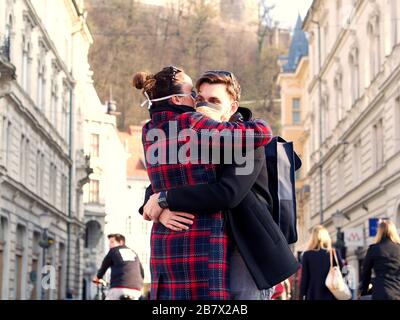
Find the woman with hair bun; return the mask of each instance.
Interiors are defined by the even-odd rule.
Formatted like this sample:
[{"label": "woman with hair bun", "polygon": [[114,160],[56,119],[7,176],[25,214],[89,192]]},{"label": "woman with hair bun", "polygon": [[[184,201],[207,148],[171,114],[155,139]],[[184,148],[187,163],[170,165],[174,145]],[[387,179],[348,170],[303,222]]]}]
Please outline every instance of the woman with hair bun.
[{"label": "woman with hair bun", "polygon": [[[154,74],[143,72],[136,73],[133,78],[133,86],[141,91],[146,99],[142,105],[148,104],[151,120],[143,126],[142,137],[147,169],[153,192],[159,193],[158,204],[163,208],[168,208],[166,197],[168,190],[188,185],[215,183],[217,179],[217,164],[205,163],[194,154],[190,153],[190,159],[180,159],[182,155],[179,151],[184,145],[189,145],[189,139],[178,138],[180,132],[190,132],[196,135],[195,147],[205,141],[208,149],[214,141],[209,138],[209,130],[240,133],[245,138],[254,138],[252,147],[256,148],[266,144],[270,141],[272,134],[268,125],[262,120],[242,122],[218,122],[194,110],[194,93],[192,79],[181,69],[169,66]],[[199,212],[194,214],[179,213],[178,221],[190,226],[181,231],[168,228],[161,223],[154,223],[152,229],[150,267],[152,280],[150,298],[165,300],[226,300],[230,298],[229,289],[229,253],[231,249],[226,227],[224,214],[220,212],[203,214]],[[234,142],[224,138],[218,147]],[[232,102],[232,112],[236,112],[238,105]],[[207,134],[208,139],[201,139],[203,133]],[[144,215],[145,220],[151,219]]]}]

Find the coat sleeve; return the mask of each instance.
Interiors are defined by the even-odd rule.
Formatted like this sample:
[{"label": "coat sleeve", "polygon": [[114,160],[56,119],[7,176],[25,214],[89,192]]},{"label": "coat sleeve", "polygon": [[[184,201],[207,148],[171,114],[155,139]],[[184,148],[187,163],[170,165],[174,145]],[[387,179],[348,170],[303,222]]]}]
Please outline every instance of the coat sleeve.
[{"label": "coat sleeve", "polygon": [[249,175],[237,175],[236,171],[237,167],[234,165],[225,165],[218,182],[211,184],[202,184],[182,187],[168,191],[167,196],[168,207],[172,211],[178,211],[194,213],[197,212],[208,213],[212,213],[237,207],[251,189],[255,182],[262,168],[265,164],[264,147],[261,147],[255,150],[254,159],[254,168]]},{"label": "coat sleeve", "polygon": [[368,293],[368,288],[371,281],[371,275],[373,263],[372,258],[372,247],[369,247],[369,248],[363,262],[361,277],[361,283],[360,287],[361,295],[367,295]]},{"label": "coat sleeve", "polygon": [[108,268],[111,267],[112,263],[112,250],[110,250],[103,260],[102,264],[99,270],[98,269],[97,277],[98,279],[102,279]]},{"label": "coat sleeve", "polygon": [[307,254],[303,254],[302,261],[301,260],[302,266],[301,274],[300,291],[300,300],[305,300],[308,289],[309,283],[309,271],[308,256]]}]

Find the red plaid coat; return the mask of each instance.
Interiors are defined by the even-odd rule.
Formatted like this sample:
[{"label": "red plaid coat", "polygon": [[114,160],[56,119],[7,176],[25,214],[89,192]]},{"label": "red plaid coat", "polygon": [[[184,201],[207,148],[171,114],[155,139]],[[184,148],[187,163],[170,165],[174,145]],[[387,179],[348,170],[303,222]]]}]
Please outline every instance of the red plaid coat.
[{"label": "red plaid coat", "polygon": [[[194,222],[187,231],[176,232],[166,228],[160,223],[155,223],[152,228],[151,241],[151,257],[150,262],[152,282],[151,287],[151,299],[172,300],[229,300],[229,254],[230,246],[223,213],[221,212],[210,215],[195,214]],[[152,119],[143,128],[143,141],[145,153],[156,144],[146,140],[151,129],[161,129],[165,134],[165,138],[155,143],[167,149],[177,144],[179,148],[186,142],[178,142],[175,135],[170,136],[169,127],[169,122],[176,121],[178,133],[183,129],[192,128],[198,132],[202,129],[232,130],[239,129],[245,134],[254,135],[255,148],[268,143],[272,136],[272,132],[263,120],[241,123],[217,122],[199,113],[191,112],[163,111],[152,114]],[[216,164],[184,164],[167,162],[167,164],[152,164],[146,155],[147,170],[154,192],[176,188],[181,186],[216,182]]]}]

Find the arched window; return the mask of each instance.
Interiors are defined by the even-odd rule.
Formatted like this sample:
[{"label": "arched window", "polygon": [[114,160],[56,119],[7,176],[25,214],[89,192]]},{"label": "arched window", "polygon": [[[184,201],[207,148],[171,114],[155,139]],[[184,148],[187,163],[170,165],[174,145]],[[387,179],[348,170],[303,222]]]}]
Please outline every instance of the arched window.
[{"label": "arched window", "polygon": [[100,223],[96,221],[90,221],[86,224],[85,241],[85,248],[91,249],[95,249],[98,245],[102,236],[102,229]]}]

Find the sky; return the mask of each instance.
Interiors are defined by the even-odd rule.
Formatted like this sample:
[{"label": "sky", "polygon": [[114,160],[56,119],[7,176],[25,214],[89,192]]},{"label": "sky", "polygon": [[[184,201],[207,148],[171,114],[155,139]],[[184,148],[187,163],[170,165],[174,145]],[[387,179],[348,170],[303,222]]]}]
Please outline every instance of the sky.
[{"label": "sky", "polygon": [[273,11],[273,16],[275,20],[279,21],[279,26],[287,28],[289,27],[294,28],[296,21],[299,12],[303,20],[306,15],[308,10],[312,3],[312,0],[271,0],[271,4],[275,4],[275,7]]}]

